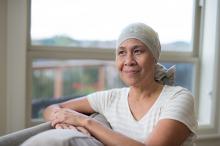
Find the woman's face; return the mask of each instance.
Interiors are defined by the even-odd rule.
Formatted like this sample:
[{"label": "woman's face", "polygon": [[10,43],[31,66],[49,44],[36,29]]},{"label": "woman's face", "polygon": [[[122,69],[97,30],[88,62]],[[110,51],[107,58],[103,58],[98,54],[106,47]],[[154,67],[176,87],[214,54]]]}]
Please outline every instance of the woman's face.
[{"label": "woman's face", "polygon": [[135,86],[147,83],[148,82],[152,82],[154,79],[154,70],[155,60],[152,54],[145,44],[144,44],[140,41],[136,39],[128,39],[121,43],[119,47],[117,48],[116,53],[116,65],[119,72],[119,74],[122,80],[129,86]]}]

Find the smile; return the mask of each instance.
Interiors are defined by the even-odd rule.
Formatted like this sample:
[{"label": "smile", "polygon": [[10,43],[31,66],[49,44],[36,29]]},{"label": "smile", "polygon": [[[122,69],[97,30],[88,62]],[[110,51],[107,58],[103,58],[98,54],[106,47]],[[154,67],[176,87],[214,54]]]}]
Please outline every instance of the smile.
[{"label": "smile", "polygon": [[138,73],[140,71],[136,70],[124,70],[123,72],[126,74],[133,75]]}]

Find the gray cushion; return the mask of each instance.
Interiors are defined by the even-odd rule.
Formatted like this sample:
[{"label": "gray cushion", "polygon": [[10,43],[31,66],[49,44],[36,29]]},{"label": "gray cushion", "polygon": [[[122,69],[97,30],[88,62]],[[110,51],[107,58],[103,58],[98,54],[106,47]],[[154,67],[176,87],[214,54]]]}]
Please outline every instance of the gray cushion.
[{"label": "gray cushion", "polygon": [[[51,129],[53,130],[48,130],[38,134],[32,137],[23,143],[22,146],[64,146],[104,146],[104,145],[93,137],[91,136],[86,135],[80,132],[75,130],[63,129]],[[91,117],[102,123],[105,126],[111,128],[110,125],[103,115],[99,114],[92,114]]]},{"label": "gray cushion", "polygon": [[50,122],[46,122],[46,123],[39,124],[39,125],[28,128],[18,131],[5,135],[1,137],[0,138],[0,146],[17,146],[24,142],[24,141],[32,136],[33,136],[41,132],[48,130],[52,128],[50,124]]},{"label": "gray cushion", "polygon": [[91,136],[88,136],[82,133],[75,130],[63,129],[51,129],[53,130],[49,130],[36,135],[36,136],[31,137],[31,138],[23,143],[22,146],[103,146],[103,144]]}]

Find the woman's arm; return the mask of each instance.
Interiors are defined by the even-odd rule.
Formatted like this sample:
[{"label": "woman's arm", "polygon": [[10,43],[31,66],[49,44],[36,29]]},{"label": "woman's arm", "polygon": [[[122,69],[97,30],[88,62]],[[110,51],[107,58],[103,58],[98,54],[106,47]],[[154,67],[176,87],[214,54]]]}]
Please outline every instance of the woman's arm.
[{"label": "woman's arm", "polygon": [[111,146],[120,146],[124,145],[135,146],[180,146],[184,141],[190,134],[191,133],[189,129],[183,124],[180,122],[173,120],[163,119],[165,120],[160,120],[159,122],[153,131],[150,137],[146,139],[146,142],[144,143],[139,142],[124,135],[105,127],[99,122],[84,115],[77,112],[66,109],[63,109],[57,113],[59,118],[53,121],[52,120],[52,125],[56,125],[58,123],[62,122],[70,124],[77,126],[81,126],[86,128],[89,132],[91,134],[106,145]]},{"label": "woman's arm", "polygon": [[66,109],[65,108],[60,110],[56,113],[57,117],[56,119],[52,121],[52,126],[54,126],[60,123],[64,123],[71,124],[71,125],[83,127],[89,131],[89,133],[95,137],[103,143],[108,146],[121,146],[125,145],[132,146],[145,146],[143,143],[139,142],[128,137],[117,132],[115,132],[111,129],[104,126],[103,124],[96,120],[88,116],[77,112],[72,110]]},{"label": "woman's arm", "polygon": [[172,120],[161,120],[153,131],[150,137],[146,139],[146,143],[141,143],[128,137],[121,134],[113,131],[110,129],[104,127],[99,123],[91,119],[86,122],[85,127],[89,132],[106,145],[111,146],[120,146],[124,145],[133,146],[180,146],[186,139],[190,134],[190,130],[183,124],[179,122]]},{"label": "woman's arm", "polygon": [[59,110],[63,108],[71,109],[81,113],[88,114],[94,113],[95,112],[91,107],[87,99],[85,98],[87,97],[83,97],[75,99],[74,99],[61,103],[48,106],[44,111],[43,115],[45,120],[47,121],[51,121],[55,119],[55,113]]},{"label": "woman's arm", "polygon": [[152,132],[150,136],[146,139],[145,144],[151,146],[179,146],[190,136],[191,132],[187,126],[180,122],[175,120],[167,119],[163,119],[159,121],[157,125]]},{"label": "woman's arm", "polygon": [[[111,129],[108,128],[104,126],[100,123],[99,122],[94,120],[95,119],[87,119],[84,126],[90,133],[92,135],[102,142],[104,145],[109,146],[145,146],[145,144],[128,137],[120,133],[116,132]],[[152,146],[151,144],[150,146]]]}]

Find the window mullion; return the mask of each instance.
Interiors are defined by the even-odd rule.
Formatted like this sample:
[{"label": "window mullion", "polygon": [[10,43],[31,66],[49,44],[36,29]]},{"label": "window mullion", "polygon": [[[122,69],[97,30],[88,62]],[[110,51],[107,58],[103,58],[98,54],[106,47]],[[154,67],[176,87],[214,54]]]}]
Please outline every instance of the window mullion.
[{"label": "window mullion", "polygon": [[114,60],[115,53],[114,49],[106,49],[88,48],[80,48],[66,47],[48,46],[32,46],[30,50],[28,51],[31,57],[32,56],[34,58],[47,58],[66,59],[90,59],[107,60]]}]

